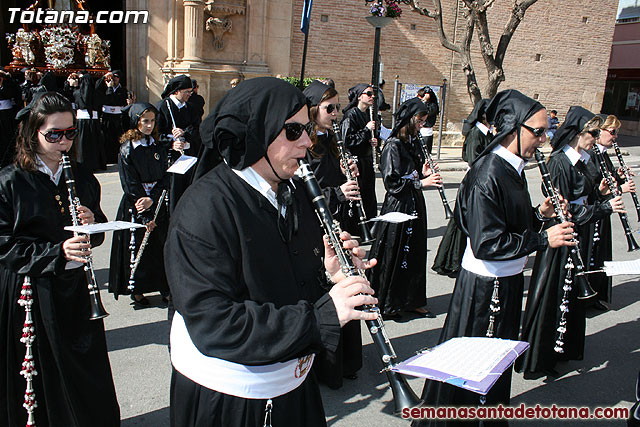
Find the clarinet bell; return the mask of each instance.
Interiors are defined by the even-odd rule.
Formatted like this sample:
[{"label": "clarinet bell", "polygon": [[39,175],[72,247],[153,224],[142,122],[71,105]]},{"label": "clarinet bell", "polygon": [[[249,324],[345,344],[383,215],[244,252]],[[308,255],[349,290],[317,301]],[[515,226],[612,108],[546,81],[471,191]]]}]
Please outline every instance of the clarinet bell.
[{"label": "clarinet bell", "polygon": [[358,224],[360,225],[361,237],[359,240],[360,245],[368,244],[372,243],[375,239],[372,235],[370,229],[368,225],[365,221],[363,221]]},{"label": "clarinet bell", "polygon": [[628,247],[628,252],[632,252],[637,250],[640,249],[640,247],[636,241],[635,240],[632,234],[628,234],[626,235],[627,239]]},{"label": "clarinet bell", "polygon": [[580,275],[578,273],[575,277],[576,284],[578,293],[577,298],[583,300],[589,299],[596,296],[597,292],[593,290],[584,274]]},{"label": "clarinet bell", "polygon": [[453,218],[453,213],[451,209],[447,203],[445,206],[444,204],[445,215],[445,219],[449,219]]},{"label": "clarinet bell", "polygon": [[403,409],[408,408],[418,407],[422,405],[424,401],[418,397],[408,383],[405,377],[394,371],[386,371],[394,398],[394,406],[395,404],[394,414],[397,415],[402,413]]}]

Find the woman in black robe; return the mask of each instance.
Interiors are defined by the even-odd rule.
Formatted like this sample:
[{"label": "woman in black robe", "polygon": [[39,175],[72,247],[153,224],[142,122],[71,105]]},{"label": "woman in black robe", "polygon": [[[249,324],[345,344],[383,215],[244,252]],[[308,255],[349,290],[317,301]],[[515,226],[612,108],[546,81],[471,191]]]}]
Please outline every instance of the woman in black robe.
[{"label": "woman in black robe", "polygon": [[[485,112],[490,99],[481,99],[475,106],[472,112],[465,121],[462,132],[465,137],[462,152],[462,157],[470,166],[491,141],[493,135],[489,130]],[[439,274],[455,277],[460,269],[462,258],[466,245],[466,237],[462,231],[456,224],[454,218],[451,218],[438,248],[433,264],[432,269]]]},{"label": "woman in black robe", "polygon": [[15,117],[21,105],[21,95],[19,87],[16,82],[12,79],[10,74],[4,71],[0,70],[0,136],[0,167],[7,165],[12,162],[15,152],[15,147],[17,123]]},{"label": "woman in black robe", "polygon": [[[339,108],[339,98],[336,90],[316,80],[309,85],[303,92],[308,101],[310,118],[313,125],[310,137],[312,144],[308,150],[306,158],[320,185],[332,215],[341,224],[342,229],[355,234],[359,233],[357,225],[358,214],[355,208],[350,202],[359,199],[358,185],[356,181],[347,181],[341,167],[338,149],[332,127],[332,121],[336,121]],[[320,355],[314,364],[314,369],[319,381],[334,389],[341,388],[344,378],[357,379],[356,373],[362,366],[362,340],[359,321],[351,321],[341,329],[340,341],[335,352],[326,351]],[[354,165],[353,175],[357,176],[357,169]]]},{"label": "woman in black robe", "polygon": [[74,73],[66,80],[63,94],[75,105],[78,133],[77,142],[75,146],[78,160],[78,163],[82,163],[87,169],[92,171],[101,170],[106,170],[106,159],[102,129],[98,118],[97,105],[93,80],[88,73],[78,75]]},{"label": "woman in black robe", "polygon": [[[0,353],[0,382],[5,390],[0,401],[0,424],[4,426],[25,426],[28,412],[23,408],[26,381],[20,374],[20,367],[25,355],[25,345],[20,342],[26,310],[17,304],[26,277],[30,277],[32,294],[32,311],[35,340],[33,344],[33,359],[37,373],[33,378],[36,404],[35,421],[38,426],[82,427],[87,426],[118,426],[121,421],[107,352],[103,320],[89,320],[90,308],[86,277],[82,267],[90,242],[86,236],[75,236],[62,228],[72,224],[69,208],[68,190],[59,165],[61,152],[71,149],[75,132],[73,111],[70,103],[60,94],[45,93],[38,100],[20,127],[15,165],[6,166],[0,173],[0,335],[5,348]],[[82,224],[107,221],[100,208],[100,185],[89,171],[72,162],[76,191],[82,206],[78,208],[78,218]],[[104,239],[104,234],[92,234],[90,247],[98,246]]]},{"label": "woman in black robe", "polygon": [[428,86],[424,88],[425,94],[422,99],[425,105],[425,108],[427,112],[427,117],[423,126],[426,131],[424,134],[428,152],[431,155],[433,143],[433,128],[436,123],[437,117],[440,112],[437,97],[432,88]]},{"label": "woman in black robe", "polygon": [[[156,120],[158,113],[153,105],[146,103],[137,103],[125,108],[123,113],[128,116],[129,130],[122,135],[118,164],[121,184],[124,192],[115,219],[145,224],[151,231],[133,278],[130,277],[132,252],[137,256],[146,230],[141,228],[136,229],[133,237],[130,231],[115,231],[112,242],[110,266],[109,289],[116,299],[121,295],[131,294],[131,298],[137,306],[146,306],[150,304],[144,293],[158,291],[162,294],[164,303],[168,302],[169,289],[163,263],[164,258],[163,251],[169,221],[166,198],[161,198],[163,191],[169,188],[167,144],[157,141]],[[157,218],[153,219],[159,202],[162,203]]]},{"label": "woman in black robe", "polygon": [[377,222],[374,231],[376,239],[371,251],[372,256],[378,260],[378,264],[370,271],[369,278],[379,300],[380,312],[388,319],[399,318],[402,311],[415,312],[425,317],[435,317],[426,307],[427,214],[422,188],[441,185],[442,180],[439,174],[432,171],[425,162],[419,139],[417,135],[427,116],[425,106],[420,102],[404,103],[397,113],[397,122],[382,151],[380,166],[386,193],[381,213],[398,212],[416,216],[418,218],[399,223]]},{"label": "woman in black robe", "polygon": [[[570,278],[567,274],[568,248],[547,248],[537,253],[532,273],[520,339],[529,342],[531,348],[516,362],[516,370],[524,372],[527,377],[540,373],[555,376],[555,364],[561,360],[582,360],[583,356],[586,324],[584,302],[578,299],[580,286],[577,280],[589,280],[585,277],[575,278],[575,267]],[[600,118],[582,107],[571,107],[562,126],[558,129],[552,141],[553,150],[548,162],[549,173],[554,186],[568,203],[568,210],[576,227],[581,256],[586,268],[590,257],[589,244],[593,237],[593,223],[613,212],[623,209],[620,197],[604,202],[596,185],[601,181],[590,171],[585,163],[590,159],[586,151],[592,147],[599,133]],[[563,313],[560,307],[564,299],[564,285],[568,279],[572,287],[567,296],[568,310],[564,315],[566,329],[561,339],[557,330]],[[563,352],[557,352],[554,348],[561,348]]]},{"label": "woman in black robe", "polygon": [[[543,233],[539,231],[543,220],[554,216],[553,206],[548,198],[538,209],[532,207],[524,170],[525,162],[544,141],[547,124],[546,110],[541,104],[515,90],[498,92],[487,108],[487,117],[496,127],[499,132],[476,160],[464,178],[459,189],[454,214],[457,223],[468,238],[460,272],[456,280],[447,315],[438,343],[460,336],[477,337],[491,337],[516,340],[518,336],[524,283],[523,271],[528,255],[547,246],[555,247],[568,244],[573,230],[570,223],[552,226]],[[500,377],[485,397],[450,384],[427,380],[422,395],[426,406],[448,406],[509,405],[512,373],[509,368]],[[414,421],[413,426],[436,425],[456,425],[460,420],[437,421]],[[482,425],[506,425],[506,420],[492,422],[483,421]],[[496,290],[499,298],[495,305],[491,298]],[[480,425],[480,420],[468,422],[472,425]],[[496,313],[492,306],[500,307]]]},{"label": "woman in black robe", "polygon": [[343,110],[344,115],[341,124],[342,138],[352,155],[357,156],[358,169],[360,173],[359,182],[362,202],[367,218],[374,218],[377,214],[377,202],[375,190],[375,172],[373,166],[374,149],[372,144],[377,144],[377,140],[372,137],[372,131],[375,127],[375,121],[371,120],[369,110],[375,101],[373,89],[369,84],[359,84],[349,89],[349,104]]}]

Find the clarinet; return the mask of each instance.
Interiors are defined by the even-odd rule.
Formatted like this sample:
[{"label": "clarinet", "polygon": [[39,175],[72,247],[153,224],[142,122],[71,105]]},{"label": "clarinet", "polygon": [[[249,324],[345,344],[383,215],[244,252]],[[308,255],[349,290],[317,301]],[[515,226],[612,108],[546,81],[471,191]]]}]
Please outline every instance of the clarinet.
[{"label": "clarinet", "polygon": [[[577,298],[582,299],[591,298],[597,294],[590,286],[585,276],[586,270],[580,254],[579,245],[575,232],[572,241],[575,245],[570,248],[569,257],[564,267],[567,271],[564,282],[563,289],[563,295],[559,309],[561,314],[556,331],[558,333],[554,348],[555,353],[564,353],[564,336],[567,330],[567,321],[566,317],[569,310],[569,294],[572,288],[573,281],[572,272],[575,267],[576,271],[575,278],[578,293]],[[536,148],[535,155],[536,161],[541,172],[544,191],[545,195],[549,197],[553,205],[556,214],[556,218],[561,224],[569,221],[563,210],[558,191],[554,187],[546,164],[544,155]]]},{"label": "clarinet", "polygon": [[[427,147],[422,135],[419,133],[420,146],[425,157],[425,159],[431,169],[435,173],[440,172],[428,151]],[[438,189],[443,205],[445,212],[445,219],[449,219],[453,217],[453,213],[450,207],[445,194],[444,186],[439,186]]]},{"label": "clarinet", "polygon": [[[374,172],[378,171],[379,169],[379,161],[378,157],[379,155],[379,151],[378,146],[376,146],[373,151],[373,164]],[[374,116],[373,107],[372,105],[369,109],[370,115],[370,120],[374,122]],[[371,131],[371,133],[372,139],[376,138],[376,133],[377,123],[376,121],[376,126]]]},{"label": "clarinet", "polygon": [[[403,375],[391,370],[396,364],[397,356],[388,336],[378,308],[374,305],[364,305],[364,311],[379,313],[377,319],[365,321],[384,366],[383,370],[386,374],[393,393],[395,406],[395,413],[400,413],[402,409],[419,406],[422,402],[409,386]],[[323,229],[329,240],[329,245],[333,248],[345,276],[359,276],[364,277],[364,271],[356,268],[350,255],[342,246],[342,242],[339,236],[342,231],[338,222],[333,219],[321,189],[309,165],[302,158],[298,161],[307,193],[313,204],[316,213]]]},{"label": "clarinet", "polygon": [[[141,242],[140,247],[135,258],[131,267],[130,275],[130,279],[129,281],[130,285],[129,290],[133,291],[133,286],[135,273],[138,267],[143,253],[148,241],[151,231],[152,230],[147,229]],[[156,220],[163,205],[167,190],[165,189],[161,194],[160,198],[158,201],[154,214],[153,221]],[[135,250],[135,246],[131,253],[133,257],[133,250]]]},{"label": "clarinet", "polygon": [[[632,180],[630,168],[626,164],[623,159],[620,149],[616,141],[613,139],[613,145],[621,168],[622,168],[626,181],[628,182]],[[630,192],[631,196],[633,200],[637,213],[638,217],[638,221],[640,221],[640,202],[636,193],[637,192]]]},{"label": "clarinet", "polygon": [[[354,159],[346,149],[344,142],[340,136],[340,131],[336,121],[333,119],[332,124],[333,130],[336,137],[340,158],[340,162],[345,172],[347,180],[358,180],[353,175],[349,166],[349,160],[355,161]],[[361,243],[366,244],[372,242],[374,239],[371,234],[368,226],[366,222],[368,221],[360,200],[355,201],[349,201],[350,206],[355,205],[359,218],[359,223],[361,234]]]},{"label": "clarinet", "polygon": [[[606,181],[608,187],[614,197],[620,196],[620,192],[614,179],[611,175],[607,167],[602,153],[595,143],[593,149],[599,164],[601,172]],[[640,249],[633,236],[633,233],[630,227],[626,213],[619,213],[619,215],[628,244],[628,251],[631,252]]]},{"label": "clarinet", "polygon": [[[87,282],[90,304],[90,320],[95,320],[103,318],[109,315],[103,307],[94,271],[91,254],[84,257],[87,261],[83,266]],[[61,152],[62,157],[61,161],[66,184],[67,186],[70,205],[69,209],[71,214],[73,227],[80,225],[80,221],[78,217],[78,208],[81,202],[77,196],[73,174],[69,157],[67,153]],[[75,237],[80,233],[74,232]]]}]

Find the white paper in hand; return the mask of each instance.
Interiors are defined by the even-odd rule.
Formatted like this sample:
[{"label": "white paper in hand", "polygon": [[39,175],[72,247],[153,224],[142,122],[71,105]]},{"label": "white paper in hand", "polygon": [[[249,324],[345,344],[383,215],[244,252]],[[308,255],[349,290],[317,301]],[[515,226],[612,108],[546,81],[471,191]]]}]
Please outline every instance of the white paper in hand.
[{"label": "white paper in hand", "polygon": [[400,223],[408,221],[413,219],[417,219],[418,217],[413,215],[409,215],[401,212],[389,212],[389,213],[379,216],[369,220],[370,221],[380,221],[394,223]]},{"label": "white paper in hand", "polygon": [[142,224],[124,221],[111,221],[104,223],[96,223],[89,225],[69,226],[65,226],[64,229],[68,231],[79,232],[77,233],[87,234],[104,233],[102,232],[121,230],[128,230],[132,228],[146,228]]},{"label": "white paper in hand", "polygon": [[172,166],[166,171],[170,173],[184,174],[197,162],[197,158],[192,156],[182,155],[179,159],[174,162]]}]

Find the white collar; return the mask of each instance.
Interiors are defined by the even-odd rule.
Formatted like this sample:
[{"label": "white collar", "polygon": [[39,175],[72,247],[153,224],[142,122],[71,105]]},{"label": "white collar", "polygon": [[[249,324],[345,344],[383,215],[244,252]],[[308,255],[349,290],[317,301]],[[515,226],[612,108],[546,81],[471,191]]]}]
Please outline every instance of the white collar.
[{"label": "white collar", "polygon": [[489,128],[482,123],[478,121],[477,121],[475,125],[484,135],[487,135],[489,131]]},{"label": "white collar", "polygon": [[321,136],[328,135],[328,130],[327,130],[323,132],[319,130],[316,130],[316,134],[317,136]]},{"label": "white collar", "polygon": [[271,187],[269,183],[250,166],[242,170],[232,169],[237,175],[266,198],[277,210],[277,203],[276,194]]},{"label": "white collar", "polygon": [[62,168],[60,164],[58,168],[54,174],[49,168],[39,155],[36,152],[36,164],[38,171],[42,172],[49,176],[49,177],[54,184],[58,185],[60,178],[62,174]]},{"label": "white collar", "polygon": [[181,109],[187,104],[178,100],[177,99],[173,93],[171,96],[170,94],[170,98],[174,104],[175,104],[178,109]]},{"label": "white collar", "polygon": [[131,141],[132,148],[134,149],[141,145],[143,146],[147,146],[154,145],[155,143],[155,141],[153,137],[150,137],[150,140],[148,144],[146,138],[141,139],[139,140]]},{"label": "white collar", "polygon": [[519,175],[521,175],[526,163],[523,159],[509,151],[509,150],[500,144],[499,144],[491,151],[505,160],[517,171]]},{"label": "white collar", "polygon": [[596,143],[596,144],[598,147],[601,153],[603,153],[603,154],[607,152],[607,147],[604,146],[599,143]]},{"label": "white collar", "polygon": [[115,87],[113,87],[113,90],[114,92],[117,91],[118,87],[119,89],[121,85],[119,84]]},{"label": "white collar", "polygon": [[586,165],[591,159],[591,155],[590,157],[589,153],[584,150],[582,151],[581,152],[581,159]]},{"label": "white collar", "polygon": [[575,149],[568,145],[565,145],[562,150],[565,154],[573,166],[575,166],[576,165],[578,161],[583,160],[583,158],[582,154]]}]

